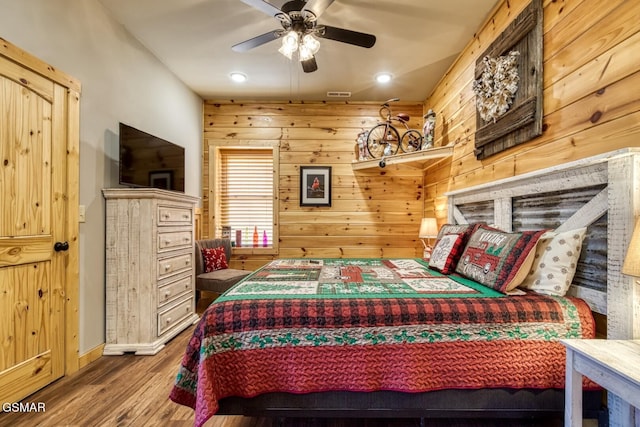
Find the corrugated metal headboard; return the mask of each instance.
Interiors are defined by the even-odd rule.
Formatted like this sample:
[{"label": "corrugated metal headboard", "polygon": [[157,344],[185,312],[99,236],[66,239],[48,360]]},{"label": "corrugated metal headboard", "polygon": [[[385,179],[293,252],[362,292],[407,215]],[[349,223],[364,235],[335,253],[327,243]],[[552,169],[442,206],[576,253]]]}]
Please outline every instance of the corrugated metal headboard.
[{"label": "corrugated metal headboard", "polygon": [[610,338],[631,338],[640,332],[640,316],[634,316],[634,310],[640,310],[640,291],[634,289],[632,279],[624,275],[620,271],[634,224],[634,217],[640,213],[640,149],[631,148],[613,152],[518,176],[448,193],[448,220],[452,223],[466,223],[484,221],[507,231],[520,231],[544,228],[566,230],[587,226],[587,234],[574,281],[569,293],[587,300],[593,311],[607,315],[608,333]]}]

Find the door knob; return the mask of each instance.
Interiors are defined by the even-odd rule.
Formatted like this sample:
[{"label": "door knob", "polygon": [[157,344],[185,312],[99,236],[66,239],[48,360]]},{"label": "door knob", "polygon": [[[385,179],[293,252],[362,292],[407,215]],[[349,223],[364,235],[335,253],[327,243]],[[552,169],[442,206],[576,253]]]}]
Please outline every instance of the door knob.
[{"label": "door knob", "polygon": [[69,245],[68,242],[56,242],[54,245],[54,250],[57,252],[63,251],[67,251],[69,249]]}]

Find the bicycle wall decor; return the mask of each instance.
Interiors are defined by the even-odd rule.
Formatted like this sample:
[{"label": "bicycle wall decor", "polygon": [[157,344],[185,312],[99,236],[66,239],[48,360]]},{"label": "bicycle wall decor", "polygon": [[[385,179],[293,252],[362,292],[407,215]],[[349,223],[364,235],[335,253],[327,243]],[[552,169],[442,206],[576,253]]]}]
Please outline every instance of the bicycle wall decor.
[{"label": "bicycle wall decor", "polygon": [[[366,145],[371,158],[382,158],[396,154],[400,150],[405,153],[415,152],[421,149],[423,140],[423,136],[421,132],[414,129],[410,129],[407,123],[411,119],[406,113],[398,113],[394,117],[389,103],[399,101],[399,98],[392,98],[382,104],[379,113],[383,121],[369,130],[367,137]],[[402,137],[393,122],[398,122],[404,127]]]}]

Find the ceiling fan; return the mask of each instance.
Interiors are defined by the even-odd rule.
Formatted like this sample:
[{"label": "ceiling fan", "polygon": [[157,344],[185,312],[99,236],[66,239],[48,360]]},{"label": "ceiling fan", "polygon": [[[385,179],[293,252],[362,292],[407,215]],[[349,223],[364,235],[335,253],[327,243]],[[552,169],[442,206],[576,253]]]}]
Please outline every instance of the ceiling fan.
[{"label": "ceiling fan", "polygon": [[318,69],[315,56],[320,46],[318,38],[328,39],[367,48],[371,48],[376,43],[376,36],[369,34],[320,24],[316,23],[318,18],[335,0],[289,0],[279,9],[266,1],[262,0],[241,0],[242,2],[275,18],[279,21],[283,28],[274,30],[234,45],[232,49],[237,52],[244,52],[274,40],[282,38],[283,42],[279,52],[291,59],[293,53],[297,50],[304,72],[312,72]]}]

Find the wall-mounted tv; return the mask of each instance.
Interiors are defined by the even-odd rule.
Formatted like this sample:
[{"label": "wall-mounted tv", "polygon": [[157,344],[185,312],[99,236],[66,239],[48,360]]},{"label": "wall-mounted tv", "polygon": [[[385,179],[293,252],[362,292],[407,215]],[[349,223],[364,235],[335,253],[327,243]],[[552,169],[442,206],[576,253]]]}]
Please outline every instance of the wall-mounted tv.
[{"label": "wall-mounted tv", "polygon": [[120,122],[119,135],[119,181],[121,185],[136,187],[149,187],[184,192],[185,149],[182,147],[134,128]]}]

